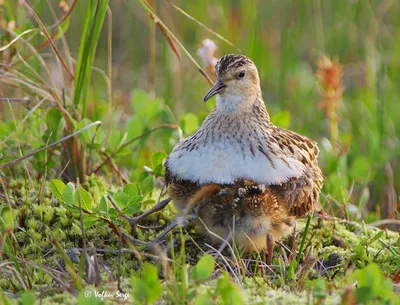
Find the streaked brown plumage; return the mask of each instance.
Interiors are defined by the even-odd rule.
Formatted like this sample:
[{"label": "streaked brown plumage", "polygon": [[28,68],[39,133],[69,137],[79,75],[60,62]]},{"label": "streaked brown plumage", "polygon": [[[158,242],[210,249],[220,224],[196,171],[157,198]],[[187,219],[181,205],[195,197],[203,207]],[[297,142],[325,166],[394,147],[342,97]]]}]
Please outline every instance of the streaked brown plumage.
[{"label": "streaked brown plumage", "polygon": [[220,59],[216,66],[217,82],[207,95],[205,99],[217,94],[217,106],[194,135],[179,143],[168,158],[166,164],[166,181],[169,193],[176,207],[183,213],[187,213],[198,206],[199,216],[207,228],[221,237],[225,237],[228,232],[232,232],[237,245],[250,250],[263,250],[266,246],[266,235],[271,234],[275,240],[290,232],[297,217],[303,217],[312,211],[320,209],[319,194],[323,179],[317,160],[319,151],[315,142],[294,132],[276,126],[272,124],[262,99],[257,69],[251,60],[242,55],[227,55]]}]

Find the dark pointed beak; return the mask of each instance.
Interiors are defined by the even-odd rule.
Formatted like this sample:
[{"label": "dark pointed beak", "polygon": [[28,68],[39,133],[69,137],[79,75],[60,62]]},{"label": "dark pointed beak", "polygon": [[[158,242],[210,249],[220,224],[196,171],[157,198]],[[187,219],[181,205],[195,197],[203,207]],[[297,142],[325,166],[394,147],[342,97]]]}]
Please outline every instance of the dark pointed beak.
[{"label": "dark pointed beak", "polygon": [[204,98],[204,102],[206,102],[208,100],[212,97],[220,93],[226,86],[221,80],[217,80],[217,81],[214,85],[208,92],[205,96]]}]

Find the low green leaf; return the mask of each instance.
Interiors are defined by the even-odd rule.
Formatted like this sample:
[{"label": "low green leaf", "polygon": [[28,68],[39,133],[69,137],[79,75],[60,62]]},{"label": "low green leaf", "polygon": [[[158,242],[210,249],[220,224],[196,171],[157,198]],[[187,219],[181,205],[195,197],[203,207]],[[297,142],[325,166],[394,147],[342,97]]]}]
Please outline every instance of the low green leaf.
[{"label": "low green leaf", "polygon": [[46,115],[46,124],[48,128],[54,132],[56,132],[58,129],[59,124],[62,118],[62,114],[61,113],[58,109],[54,108],[48,111]]},{"label": "low green leaf", "polygon": [[99,208],[100,210],[101,211],[107,214],[108,214],[109,210],[108,202],[106,196],[102,196],[100,200]]},{"label": "low green leaf", "polygon": [[158,277],[158,272],[156,267],[148,263],[146,263],[142,272],[140,276],[135,276],[132,280],[132,297],[140,304],[151,304],[155,302],[161,295],[162,289],[160,281]]},{"label": "low green leaf", "polygon": [[166,153],[162,152],[157,152],[152,155],[152,167],[155,174],[162,176],[164,175],[164,167],[163,163],[164,159],[166,159],[168,155]]},{"label": "low green leaf", "polygon": [[357,304],[366,304],[373,299],[373,293],[370,287],[364,286],[365,287],[360,287],[356,289],[355,295],[356,295]]},{"label": "low green leaf", "polygon": [[6,230],[14,228],[15,223],[14,219],[14,215],[13,213],[8,206],[1,207],[0,205],[0,227],[2,230],[0,231],[6,231]]},{"label": "low green leaf", "polygon": [[45,143],[49,143],[53,142],[57,140],[57,136],[56,132],[50,129],[47,129],[42,136],[42,141]]},{"label": "low green leaf", "polygon": [[243,298],[241,294],[240,290],[235,284],[231,282],[228,273],[224,273],[219,277],[217,285],[217,290],[219,295],[222,300],[222,304],[227,305],[239,305],[243,304]]},{"label": "low green leaf", "polygon": [[132,155],[132,151],[131,149],[127,147],[122,147],[124,148],[119,148],[118,151],[118,157],[129,156],[131,159]]},{"label": "low green leaf", "polygon": [[116,130],[113,130],[109,138],[109,147],[113,150],[114,150],[118,147],[121,140],[121,135],[120,131]]},{"label": "low green leaf", "polygon": [[215,263],[214,259],[209,255],[205,255],[207,256],[202,257],[197,264],[193,267],[192,276],[195,281],[204,281],[210,278],[211,275],[214,269]]},{"label": "low green leaf", "polygon": [[99,220],[97,216],[93,215],[91,215],[83,214],[83,223],[85,228],[89,228],[93,226],[98,223]]},{"label": "low green leaf", "polygon": [[132,93],[132,104],[133,110],[136,116],[143,122],[152,122],[157,116],[160,110],[162,109],[163,101],[159,99],[153,97],[145,91],[136,89]]},{"label": "low green leaf", "polygon": [[121,212],[121,213],[126,214],[134,214],[139,212],[141,207],[139,203],[143,198],[143,196],[139,195],[135,197],[134,197]]},{"label": "low green leaf", "polygon": [[95,150],[99,150],[103,147],[102,146],[101,144],[93,143],[86,143],[85,147],[89,149]]},{"label": "low green leaf", "polygon": [[[87,144],[92,143],[92,140],[95,135],[96,129],[89,129],[79,134],[79,138],[85,143]],[[87,118],[85,118],[83,119],[77,123],[76,128],[76,129],[80,129],[94,122]]]},{"label": "low green leaf", "polygon": [[79,216],[80,211],[79,207],[78,207],[74,205],[70,205],[66,204],[65,207],[69,212],[73,213],[77,216]]},{"label": "low green leaf", "polygon": [[31,291],[26,291],[22,293],[21,298],[21,304],[24,305],[30,305],[35,304],[35,294]]},{"label": "low green leaf", "polygon": [[392,292],[393,287],[390,278],[386,278],[381,269],[376,263],[372,263],[362,269],[356,270],[351,276],[350,281],[352,282],[357,281],[357,287],[355,293],[357,304],[368,304],[372,301],[375,304],[399,304],[400,300],[398,296]]},{"label": "low green leaf", "polygon": [[328,284],[326,280],[322,278],[315,280],[313,287],[313,293],[314,297],[318,299],[320,298],[324,298],[327,296],[328,292]]},{"label": "low green leaf", "polygon": [[112,223],[118,226],[121,226],[124,222],[124,221],[119,215],[116,211],[115,209],[110,209],[109,212],[108,216]]},{"label": "low green leaf", "polygon": [[63,197],[63,193],[65,188],[65,184],[60,180],[56,179],[52,179],[49,186],[51,193],[59,200],[63,202],[64,201]]},{"label": "low green leaf", "polygon": [[139,191],[136,185],[132,184],[126,184],[123,190],[124,192],[130,196],[133,196],[134,197],[138,195]]},{"label": "low green leaf", "polygon": [[75,189],[74,185],[70,182],[65,186],[63,193],[63,201],[68,205],[69,205],[73,206],[75,203]]},{"label": "low green leaf", "polygon": [[136,137],[143,133],[144,127],[142,121],[137,117],[133,117],[133,118],[129,120],[127,124],[126,129],[128,132],[128,139],[131,139]]},{"label": "low green leaf", "polygon": [[80,187],[75,193],[75,199],[74,201],[76,206],[79,206],[79,197],[80,199],[80,204],[83,210],[91,211],[93,203],[93,200],[90,194],[84,189]]},{"label": "low green leaf", "polygon": [[212,297],[212,296],[205,294],[200,294],[202,295],[198,295],[195,300],[195,305],[211,305],[215,304],[215,302]]},{"label": "low green leaf", "polygon": [[115,208],[111,207],[110,209],[109,207],[109,215],[112,216],[118,216],[118,213]]},{"label": "low green leaf", "polygon": [[354,245],[353,248],[354,252],[359,256],[362,257],[365,253],[365,247],[362,245]]},{"label": "low green leaf", "polygon": [[132,110],[136,112],[134,113],[141,114],[145,112],[146,112],[146,104],[150,102],[151,98],[149,94],[145,91],[140,89],[133,89],[131,93],[131,102]]},{"label": "low green leaf", "polygon": [[149,176],[147,177],[141,181],[140,185],[143,195],[146,195],[152,192],[155,186],[155,180],[153,176]]},{"label": "low green leaf", "polygon": [[166,153],[162,152],[157,152],[152,155],[152,167],[155,168],[160,165],[163,165],[163,161],[168,155]]},{"label": "low green leaf", "polygon": [[116,203],[119,207],[120,209],[124,209],[128,204],[132,198],[126,193],[121,191],[116,193],[113,196],[113,198]]}]

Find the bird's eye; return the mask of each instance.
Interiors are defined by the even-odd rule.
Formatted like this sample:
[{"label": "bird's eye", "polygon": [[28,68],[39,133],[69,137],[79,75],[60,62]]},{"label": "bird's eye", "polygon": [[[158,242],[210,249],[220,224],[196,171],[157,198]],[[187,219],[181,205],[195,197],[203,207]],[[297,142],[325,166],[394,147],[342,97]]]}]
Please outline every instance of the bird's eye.
[{"label": "bird's eye", "polygon": [[244,70],[242,71],[238,74],[238,78],[243,78],[245,75],[245,71]]}]

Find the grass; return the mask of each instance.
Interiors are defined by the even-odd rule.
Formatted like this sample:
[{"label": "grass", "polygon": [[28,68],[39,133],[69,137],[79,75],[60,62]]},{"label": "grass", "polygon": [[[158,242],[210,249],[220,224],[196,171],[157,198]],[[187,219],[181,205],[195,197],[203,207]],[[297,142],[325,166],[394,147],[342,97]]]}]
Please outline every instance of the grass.
[{"label": "grass", "polygon": [[[399,154],[399,59],[395,56],[400,49],[398,12],[400,7],[396,0],[345,1],[339,5],[333,0],[295,1],[168,1],[42,1],[0,1],[0,267],[0,304],[33,304],[37,299],[45,303],[109,303],[133,301],[140,304],[152,304],[163,300],[169,304],[239,304],[245,303],[306,304],[398,304],[399,278],[399,196],[400,187]],[[220,54],[240,52],[251,57],[259,69],[265,101],[274,123],[316,139],[321,149],[320,162],[325,178],[321,201],[329,219],[308,218],[289,239],[277,244],[272,266],[266,266],[264,253],[248,255],[233,247],[221,253],[192,227],[174,233],[179,244],[165,253],[161,247],[152,252],[128,242],[132,232],[127,217],[141,213],[163,197],[163,160],[180,138],[194,132],[213,106],[213,100],[203,105],[202,98],[212,81],[208,63],[202,66],[196,52],[204,38],[214,39]],[[144,241],[154,238],[174,217],[173,207],[168,207],[136,227],[135,238]],[[107,194],[115,201],[118,210],[111,203]]]}]

